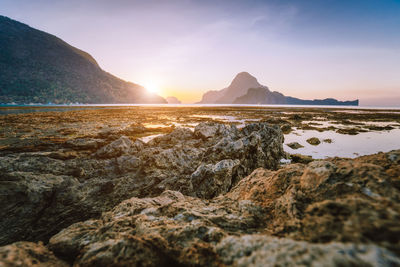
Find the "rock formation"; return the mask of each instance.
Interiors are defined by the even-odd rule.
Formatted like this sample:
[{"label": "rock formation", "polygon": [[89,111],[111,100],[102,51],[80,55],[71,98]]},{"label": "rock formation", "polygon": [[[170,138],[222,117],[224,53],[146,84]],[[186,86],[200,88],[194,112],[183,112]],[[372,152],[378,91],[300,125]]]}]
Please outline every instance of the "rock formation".
[{"label": "rock formation", "polygon": [[22,104],[35,103],[54,103],[58,104],[78,102],[82,103],[166,103],[165,99],[157,95],[149,93],[145,88],[136,84],[124,81],[102,70],[93,57],[87,53],[71,46],[55,36],[32,28],[26,25],[0,15],[0,103],[9,103],[13,102]]},{"label": "rock formation", "polygon": [[198,103],[208,103],[217,104],[221,103],[228,104],[277,104],[300,105],[353,105],[358,106],[358,100],[352,101],[339,101],[333,98],[309,100],[305,100],[288,96],[286,96],[279,92],[269,90],[269,88],[260,84],[255,77],[246,72],[238,73],[230,85],[231,86],[218,91],[209,91],[204,94],[201,101]]},{"label": "rock formation", "polygon": [[42,243],[37,244],[29,242],[17,242],[8,246],[0,247],[0,266],[34,266],[53,267],[51,266],[66,267],[70,265],[55,257],[53,253],[46,248]]},{"label": "rock formation", "polygon": [[[122,202],[111,210],[102,214],[101,218],[76,223],[64,229],[51,238],[46,248],[40,243],[19,242],[0,248],[0,260],[6,262],[10,259],[25,261],[34,258],[44,262],[53,261],[81,266],[284,266],[300,265],[313,266],[400,266],[400,232],[398,223],[400,215],[400,150],[353,159],[335,159],[316,161],[307,164],[292,164],[275,171],[259,168],[237,183],[229,192],[210,199],[203,199],[168,190],[153,198],[131,198]],[[27,251],[41,251],[46,257],[39,258]]]},{"label": "rock formation", "polygon": [[[279,127],[271,127],[264,123],[251,124],[240,130],[235,127],[214,123],[201,123],[193,131],[185,128],[178,128],[169,134],[157,137],[146,144],[139,140],[133,141],[124,136],[110,142],[106,139],[77,139],[66,142],[65,146],[69,148],[73,147],[75,154],[59,152],[14,153],[1,157],[0,162],[1,191],[0,200],[3,204],[0,213],[0,244],[4,245],[18,240],[44,241],[63,228],[75,222],[97,217],[103,212],[112,208],[123,200],[133,197],[149,197],[156,196],[167,190],[175,190],[191,196],[195,196],[208,199],[227,192],[239,181],[257,168],[262,167],[276,170],[284,153],[282,148],[283,136]],[[130,130],[140,130],[140,126],[130,126]],[[81,156],[77,156],[78,151],[86,151]],[[98,136],[108,137],[102,132]]]},{"label": "rock formation", "polygon": [[272,92],[266,87],[260,87],[258,88],[252,88],[248,89],[247,93],[237,98],[232,102],[235,104],[276,104],[299,105],[343,105],[358,106],[359,100],[349,101],[339,101],[335,99],[331,98],[323,99],[305,100],[297,98],[286,96],[279,92],[274,91]]},{"label": "rock formation", "polygon": [[198,103],[221,103],[226,104],[233,103],[236,98],[241,96],[245,94],[249,88],[254,88],[262,86],[258,82],[256,78],[246,72],[242,72],[237,74],[231,83],[228,87],[218,91],[209,91],[204,94],[201,101]]},{"label": "rock formation", "polygon": [[314,137],[312,137],[308,139],[307,138],[306,142],[314,146],[316,146],[320,144],[322,142],[318,139],[320,138]]},{"label": "rock formation", "polygon": [[181,104],[182,102],[180,100],[175,97],[171,96],[170,96],[166,98],[167,103],[170,104]]}]

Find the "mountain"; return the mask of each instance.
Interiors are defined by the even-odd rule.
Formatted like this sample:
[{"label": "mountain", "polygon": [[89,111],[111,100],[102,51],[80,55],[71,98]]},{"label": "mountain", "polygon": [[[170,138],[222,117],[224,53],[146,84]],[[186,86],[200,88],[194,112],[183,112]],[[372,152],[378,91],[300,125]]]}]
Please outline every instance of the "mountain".
[{"label": "mountain", "polygon": [[173,96],[170,96],[166,98],[167,103],[170,104],[182,104],[180,100]]},{"label": "mountain", "polygon": [[268,88],[262,87],[258,88],[251,88],[247,90],[246,94],[240,97],[236,98],[233,102],[235,104],[286,104],[286,97],[282,94],[278,92],[271,92]]},{"label": "mountain", "polygon": [[238,73],[230,85],[231,86],[218,91],[209,91],[204,94],[201,101],[198,103],[209,103],[216,104],[220,103],[235,104],[277,104],[300,105],[347,105],[358,106],[359,102],[358,100],[350,101],[341,101],[331,98],[323,99],[305,100],[283,95],[282,93],[274,91],[270,91],[268,87],[259,84],[256,78],[246,72]]},{"label": "mountain", "polygon": [[162,97],[147,92],[144,87],[118,78],[102,70],[94,58],[89,54],[70,45],[53,35],[34,29],[29,26],[0,15],[0,103],[32,103],[69,103],[73,102],[88,103],[167,103]]},{"label": "mountain", "polygon": [[277,104],[300,105],[337,105],[358,106],[359,102],[358,100],[350,101],[339,101],[335,99],[331,98],[323,99],[305,100],[286,96],[276,91],[272,92],[266,87],[259,88],[249,88],[246,94],[240,97],[236,98],[233,104]]},{"label": "mountain", "polygon": [[236,76],[228,87],[218,91],[209,91],[204,94],[201,101],[198,103],[224,103],[228,104],[232,103],[236,98],[246,94],[249,88],[255,88],[263,86],[258,83],[257,79],[248,73],[246,72],[242,72],[236,75]]}]

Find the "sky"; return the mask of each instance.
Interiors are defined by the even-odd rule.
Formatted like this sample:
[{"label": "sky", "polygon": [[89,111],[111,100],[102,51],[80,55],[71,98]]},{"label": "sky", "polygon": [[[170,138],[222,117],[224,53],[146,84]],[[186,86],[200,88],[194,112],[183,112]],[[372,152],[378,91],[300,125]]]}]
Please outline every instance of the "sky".
[{"label": "sky", "polygon": [[164,97],[175,96],[185,103],[192,103],[200,100],[203,93],[209,90],[217,90],[227,87],[237,73],[246,71],[256,77],[260,83],[286,95],[307,99],[332,97],[342,100],[360,99],[360,105],[377,106],[400,106],[400,0],[299,0],[295,1],[279,0],[117,0],[71,0],[67,1],[47,0],[0,0],[0,14],[22,22],[57,36],[70,44],[91,54],[103,69],[123,79],[149,87]]}]

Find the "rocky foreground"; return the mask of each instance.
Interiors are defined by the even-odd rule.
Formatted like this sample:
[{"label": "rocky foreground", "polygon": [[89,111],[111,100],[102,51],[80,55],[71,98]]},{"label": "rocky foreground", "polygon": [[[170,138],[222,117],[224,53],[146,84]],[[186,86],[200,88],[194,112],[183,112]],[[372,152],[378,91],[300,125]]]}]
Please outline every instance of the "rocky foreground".
[{"label": "rocky foreground", "polygon": [[400,266],[400,150],[352,159],[337,158],[303,164],[291,164],[280,168],[279,161],[285,155],[282,148],[283,138],[281,130],[264,123],[250,124],[240,130],[233,126],[215,123],[201,123],[193,131],[181,128],[145,143],[122,136],[112,138],[70,139],[63,150],[50,152],[22,152],[3,155],[0,161],[0,219],[0,266],[27,265],[60,266],[270,266],[294,265],[318,266]]}]

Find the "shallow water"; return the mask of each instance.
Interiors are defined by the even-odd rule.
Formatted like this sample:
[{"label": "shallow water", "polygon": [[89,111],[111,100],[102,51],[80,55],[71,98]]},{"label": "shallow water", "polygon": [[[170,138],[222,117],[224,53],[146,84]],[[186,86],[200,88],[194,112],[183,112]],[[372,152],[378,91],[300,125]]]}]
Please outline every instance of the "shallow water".
[{"label": "shallow water", "polygon": [[[294,131],[289,134],[285,135],[284,150],[292,154],[296,153],[313,156],[311,157],[319,159],[330,157],[343,157],[354,158],[358,156],[373,154],[379,152],[387,152],[396,149],[400,149],[400,128],[388,131],[370,132],[360,133],[357,135],[350,135],[340,134],[333,131],[318,132],[314,130],[298,131]],[[314,146],[306,142],[306,140],[312,137],[316,137],[321,140],[321,144]],[[292,149],[285,144],[297,142],[304,146],[304,148]],[[332,143],[323,142],[324,139],[331,139]]]},{"label": "shallow water", "polygon": [[23,114],[37,112],[62,112],[74,110],[83,110],[92,109],[95,107],[52,107],[44,107],[46,106],[40,107],[34,107],[24,106],[20,108],[16,108],[13,106],[9,107],[1,106],[0,104],[0,115],[17,114]]},{"label": "shallow water", "polygon": [[[309,155],[317,159],[321,159],[329,157],[341,157],[354,158],[359,156],[372,154],[380,152],[387,152],[396,149],[400,149],[400,129],[395,129],[388,131],[372,131],[359,133],[358,135],[351,135],[341,134],[334,131],[327,131],[321,132],[314,130],[297,130],[285,135],[284,150],[289,153],[294,154],[296,153],[305,155]],[[195,115],[192,117],[206,118],[233,123],[238,123],[236,127],[241,128],[245,126],[245,122],[254,121],[259,121],[256,119],[247,120],[232,116],[208,115]],[[351,128],[355,125],[344,125],[329,121],[316,120],[314,121],[303,121],[304,124],[315,123],[319,126],[326,127],[333,126],[343,128]],[[353,121],[361,125],[380,126],[392,126],[399,127],[398,124],[391,122],[374,122],[376,121],[360,122]],[[314,146],[305,141],[312,137],[316,137],[321,140],[321,144]],[[292,149],[285,144],[297,142],[305,147],[298,149]],[[323,142],[324,139],[331,139],[332,143]]]},{"label": "shallow water", "polygon": [[[275,108],[301,109],[302,108],[322,108],[326,109],[330,112],[366,113],[371,113],[370,109],[375,111],[372,112],[399,113],[400,115],[400,107],[358,106],[345,106],[323,105],[261,105],[256,104],[252,105],[248,104],[63,104],[59,105],[55,104],[28,104],[24,105],[4,104],[0,104],[0,115],[39,112],[62,111],[69,111],[73,109],[77,110],[99,108],[128,107],[259,107],[264,109],[268,107]],[[335,109],[341,109],[339,110],[333,110]]]},{"label": "shallow water", "polygon": [[331,126],[336,127],[340,126],[340,128],[353,128],[356,126],[370,126],[386,127],[388,126],[397,127],[400,125],[391,121],[369,121],[365,122],[357,121],[352,121],[350,120],[348,121],[352,123],[350,124],[344,125],[340,122],[335,121],[317,120],[312,120],[314,121],[309,120],[306,120],[302,121],[302,124],[305,124],[313,126],[322,127],[326,128]]},{"label": "shallow water", "polygon": [[[313,130],[302,130],[294,128],[293,132],[285,135],[284,149],[288,152],[309,155],[315,158],[337,157],[356,157],[360,155],[373,154],[381,151],[385,152],[396,149],[400,149],[400,120],[393,116],[384,115],[370,120],[361,117],[360,121],[348,119],[344,120],[339,117],[323,115],[336,110],[334,106],[326,106],[316,111],[319,106],[311,106],[313,110],[307,111],[298,108],[307,108],[307,106],[292,106],[281,109],[272,108],[278,106],[285,107],[281,105],[255,105],[94,105],[72,106],[25,106],[21,107],[0,105],[0,114],[25,113],[40,111],[67,111],[89,109],[109,109],[138,106],[149,107],[196,107],[187,109],[183,112],[184,108],[164,109],[159,110],[151,108],[151,117],[143,123],[145,127],[155,129],[149,135],[140,139],[146,143],[167,130],[156,128],[172,127],[184,127],[192,129],[199,123],[205,121],[217,121],[234,124],[241,129],[245,124],[275,117],[279,118],[283,114],[301,114],[308,111],[314,119],[301,121],[302,124],[326,128],[333,125],[335,129],[321,132]],[[123,108],[120,113],[112,113],[117,119],[119,114],[127,114],[127,116],[114,120],[98,120],[92,115],[86,114],[84,127],[81,126],[80,118],[72,118],[73,124],[67,123],[65,127],[89,128],[96,124],[122,128],[128,127],[132,122],[132,118],[142,118],[147,115],[144,108],[136,109]],[[34,128],[41,125],[32,126],[36,131],[20,130],[25,128],[16,121],[10,132],[4,131],[0,139],[15,137],[23,138],[25,135],[31,137],[40,134],[53,135],[43,127],[43,133]],[[365,131],[368,126],[391,126],[396,129],[384,131],[374,131],[362,132],[357,135],[348,135],[335,132],[339,128],[361,128]],[[317,146],[312,146],[305,141],[312,136],[321,139],[332,139],[333,143],[322,143]],[[350,112],[364,112],[361,107],[340,107],[340,111],[346,109]],[[295,150],[285,145],[291,142],[297,142],[305,147]],[[62,113],[58,113],[53,119],[58,123],[64,119]],[[51,126],[52,120],[47,118],[44,125]],[[390,112],[388,110],[376,109],[376,113]],[[242,106],[256,106],[261,108],[246,109]],[[200,109],[197,107],[219,107],[223,108]],[[6,123],[8,118],[2,117]],[[224,108],[235,106],[239,108]],[[342,123],[349,123],[357,123],[345,125]],[[15,131],[14,137],[11,131]],[[79,132],[77,134],[88,134]]]},{"label": "shallow water", "polygon": [[[309,155],[316,159],[321,159],[329,157],[341,157],[354,158],[359,156],[372,154],[380,152],[387,152],[396,149],[400,149],[400,129],[394,129],[389,131],[377,131],[363,132],[356,135],[349,135],[337,133],[334,131],[327,131],[321,132],[313,130],[297,130],[285,135],[284,148],[285,151],[291,154],[297,154]],[[314,146],[306,142],[306,140],[312,137],[316,137],[321,140],[321,144]],[[298,142],[305,147],[297,149],[292,149],[286,145],[292,142]],[[162,134],[156,134],[141,138],[142,141],[147,142]],[[242,121],[232,117],[229,122],[235,122]],[[332,143],[323,142],[324,139],[331,139]],[[243,127],[245,123],[237,125],[239,128]],[[182,126],[178,124],[174,124],[177,126]],[[193,129],[195,125],[189,128]],[[159,128],[161,125],[157,125]]]},{"label": "shallow water", "polygon": [[142,141],[145,143],[147,143],[153,139],[159,136],[161,136],[164,134],[154,134],[156,135],[151,135],[144,137],[138,139]]}]

